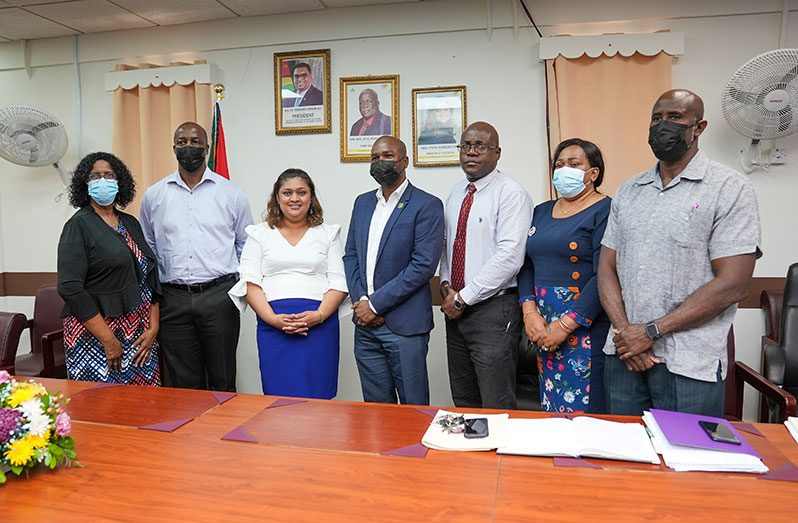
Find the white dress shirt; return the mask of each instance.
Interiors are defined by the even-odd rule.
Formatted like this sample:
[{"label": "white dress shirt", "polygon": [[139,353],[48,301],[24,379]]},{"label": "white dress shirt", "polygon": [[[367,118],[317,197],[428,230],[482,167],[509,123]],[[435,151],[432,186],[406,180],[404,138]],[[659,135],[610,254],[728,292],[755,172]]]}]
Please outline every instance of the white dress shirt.
[{"label": "white dress shirt", "polygon": [[[465,287],[459,292],[461,300],[469,306],[484,300],[504,289],[517,285],[516,276],[523,263],[527,238],[533,216],[533,205],[531,197],[521,185],[498,170],[494,171],[473,183],[476,188],[466,227],[466,245],[464,279]],[[445,207],[446,230],[445,245],[440,266],[440,281],[450,281],[453,241],[456,235],[459,215],[462,203],[467,193],[468,179],[463,179],[455,185],[447,199]]]},{"label": "white dress shirt", "polygon": [[236,273],[240,254],[246,239],[245,228],[253,222],[248,200],[239,186],[206,168],[200,182],[190,190],[177,171],[151,186],[145,193],[140,210],[140,223],[147,242],[157,257],[162,282],[185,284],[203,283],[228,274]]},{"label": "white dress shirt", "polygon": [[403,183],[385,200],[381,186],[376,192],[377,203],[370,222],[366,258],[366,267],[367,291],[370,296],[374,291],[374,275],[379,247],[385,227],[391,215],[409,184],[409,180],[405,179]]},{"label": "white dress shirt", "polygon": [[338,225],[324,224],[309,228],[296,245],[291,245],[277,228],[272,229],[265,223],[246,227],[248,237],[244,246],[238,271],[240,280],[228,293],[240,310],[245,310],[246,304],[247,281],[260,286],[269,301],[291,298],[300,298],[321,301],[325,293],[330,289],[348,292],[342,259],[343,249]]}]

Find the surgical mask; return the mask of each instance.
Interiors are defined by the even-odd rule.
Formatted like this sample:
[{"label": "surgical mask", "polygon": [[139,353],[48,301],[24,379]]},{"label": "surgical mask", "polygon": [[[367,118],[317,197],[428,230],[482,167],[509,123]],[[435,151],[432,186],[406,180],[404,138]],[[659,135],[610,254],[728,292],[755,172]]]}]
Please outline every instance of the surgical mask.
[{"label": "surgical mask", "polygon": [[689,125],[663,120],[661,120],[649,128],[649,136],[648,141],[653,153],[659,160],[667,162],[675,161],[683,157],[695,139],[695,135],[689,145],[686,141],[684,137],[687,130],[697,124]]},{"label": "surgical mask", "polygon": [[397,161],[393,160],[379,160],[371,163],[370,172],[371,176],[375,179],[380,186],[387,187],[391,186],[399,179],[400,175],[396,170]]},{"label": "surgical mask", "polygon": [[103,178],[98,180],[88,182],[88,194],[99,206],[108,206],[114,202],[118,191],[118,184],[117,180],[107,180]]},{"label": "surgical mask", "polygon": [[183,147],[177,147],[175,150],[176,157],[179,164],[187,171],[192,173],[197,171],[203,164],[205,156],[205,147],[200,147],[185,146]]},{"label": "surgical mask", "polygon": [[586,187],[584,180],[586,172],[580,169],[566,166],[562,166],[554,170],[553,177],[553,183],[558,193],[567,198],[575,196],[581,193]]}]

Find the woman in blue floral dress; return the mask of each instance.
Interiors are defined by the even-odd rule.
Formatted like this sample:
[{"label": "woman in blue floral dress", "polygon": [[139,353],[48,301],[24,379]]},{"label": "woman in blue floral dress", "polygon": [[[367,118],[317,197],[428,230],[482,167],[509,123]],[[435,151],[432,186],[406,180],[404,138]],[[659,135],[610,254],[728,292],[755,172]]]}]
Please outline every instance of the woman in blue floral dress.
[{"label": "woman in blue floral dress", "polygon": [[604,161],[596,144],[576,138],[567,140],[558,145],[554,155],[553,182],[561,198],[541,203],[535,209],[527,243],[525,262],[518,277],[519,293],[527,336],[539,349],[537,358],[540,380],[541,403],[544,410],[556,412],[582,411],[597,413],[605,411],[603,379],[603,347],[611,324],[600,305],[596,275],[601,244],[610,209],[610,199],[597,191],[604,176]]}]

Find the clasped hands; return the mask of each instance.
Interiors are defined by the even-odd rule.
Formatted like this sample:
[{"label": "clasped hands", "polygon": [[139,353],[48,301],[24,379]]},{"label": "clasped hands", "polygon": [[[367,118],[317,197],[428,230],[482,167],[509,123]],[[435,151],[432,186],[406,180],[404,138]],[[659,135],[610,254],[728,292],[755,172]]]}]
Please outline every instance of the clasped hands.
[{"label": "clasped hands", "polygon": [[384,317],[375,313],[374,312],[369,305],[369,301],[364,299],[353,303],[352,306],[355,323],[360,326],[378,327],[384,324]]},{"label": "clasped hands", "polygon": [[625,364],[629,371],[638,372],[642,372],[651,368],[660,361],[651,350],[654,341],[646,333],[645,325],[640,324],[628,324],[620,328],[612,328],[614,342],[618,356]]},{"label": "clasped hands", "polygon": [[571,332],[566,330],[559,324],[559,320],[548,324],[543,317],[536,311],[531,311],[524,314],[524,321],[525,331],[529,339],[542,350],[547,352],[554,351],[566,341]]},{"label": "clasped hands", "polygon": [[322,313],[318,310],[314,310],[291,314],[273,314],[267,321],[268,324],[277,329],[279,329],[288,334],[293,334],[307,336],[309,329],[321,323],[322,323]]}]

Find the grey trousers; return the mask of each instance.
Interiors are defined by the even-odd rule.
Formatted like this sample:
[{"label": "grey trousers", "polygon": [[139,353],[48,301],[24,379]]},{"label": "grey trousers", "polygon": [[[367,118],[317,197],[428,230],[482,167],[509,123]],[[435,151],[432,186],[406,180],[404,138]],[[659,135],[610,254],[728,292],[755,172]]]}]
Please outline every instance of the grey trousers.
[{"label": "grey trousers", "polygon": [[516,409],[516,370],[518,359],[518,350],[521,333],[521,316],[517,293],[490,298],[467,308],[458,320],[446,320],[446,333],[448,364],[452,397],[457,407]]},{"label": "grey trousers", "polygon": [[654,408],[717,417],[723,417],[725,393],[725,380],[721,379],[720,362],[715,383],[702,381],[671,373],[663,362],[644,372],[634,372],[627,370],[624,363],[617,355],[606,356],[604,368],[604,382],[607,404],[607,412],[611,414],[641,416],[644,410]]}]

